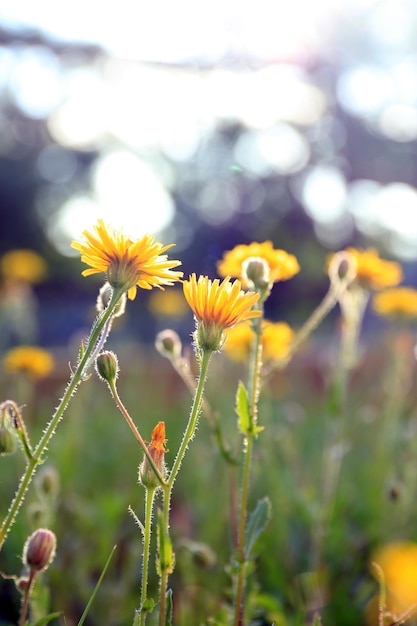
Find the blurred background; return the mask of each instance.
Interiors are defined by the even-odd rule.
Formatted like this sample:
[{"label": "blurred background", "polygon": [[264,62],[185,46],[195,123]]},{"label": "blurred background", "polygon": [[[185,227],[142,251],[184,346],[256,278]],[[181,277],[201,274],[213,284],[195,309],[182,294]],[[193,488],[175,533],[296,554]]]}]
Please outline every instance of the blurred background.
[{"label": "blurred background", "polygon": [[[108,222],[123,227],[134,237],[150,232],[165,243],[177,243],[170,256],[181,259],[184,271],[216,275],[216,261],[235,244],[267,239],[299,257],[301,272],[295,279],[276,288],[268,305],[268,317],[299,323],[326,290],[325,261],[329,252],[350,245],[376,245],[382,255],[405,263],[407,283],[414,284],[417,249],[417,4],[412,0],[307,0],[242,2],[214,0],[208,4],[188,0],[144,2],[125,0],[104,4],[96,0],[55,4],[49,0],[2,2],[0,6],[0,255],[18,247],[38,251],[47,262],[47,273],[35,288],[39,309],[39,326],[32,341],[48,346],[68,341],[83,323],[100,281],[80,277],[81,262],[69,243],[101,216]],[[155,336],[155,319],[143,310],[150,294],[143,294],[125,325],[142,340]],[[17,342],[3,333],[3,349]]]}]

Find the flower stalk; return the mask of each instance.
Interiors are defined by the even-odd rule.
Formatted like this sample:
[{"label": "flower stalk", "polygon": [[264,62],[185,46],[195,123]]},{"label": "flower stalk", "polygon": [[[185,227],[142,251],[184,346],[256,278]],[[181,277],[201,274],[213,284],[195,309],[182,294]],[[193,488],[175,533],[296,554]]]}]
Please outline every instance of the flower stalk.
[{"label": "flower stalk", "polygon": [[244,599],[247,569],[247,561],[245,553],[245,538],[250,477],[254,439],[259,431],[257,427],[258,417],[258,403],[260,390],[262,361],[262,335],[263,307],[260,303],[261,316],[254,320],[254,327],[255,333],[253,351],[249,373],[249,396],[251,423],[251,427],[247,429],[244,435],[244,458],[240,504],[237,540],[237,564],[238,568],[234,602],[234,626],[242,626],[244,622]]},{"label": "flower stalk", "polygon": [[103,330],[111,318],[114,310],[119,300],[124,292],[120,290],[114,290],[110,301],[107,308],[98,317],[93,325],[91,333],[87,344],[79,361],[75,371],[71,375],[68,385],[60,402],[37,445],[33,451],[32,457],[29,457],[24,474],[23,474],[18,488],[10,506],[7,514],[2,523],[0,530],[0,550],[24,500],[26,492],[36,471],[37,466],[42,462],[42,458],[45,451],[56,430],[56,428],[66,410],[73,395],[76,391],[79,385],[86,378],[86,366],[101,336]]}]

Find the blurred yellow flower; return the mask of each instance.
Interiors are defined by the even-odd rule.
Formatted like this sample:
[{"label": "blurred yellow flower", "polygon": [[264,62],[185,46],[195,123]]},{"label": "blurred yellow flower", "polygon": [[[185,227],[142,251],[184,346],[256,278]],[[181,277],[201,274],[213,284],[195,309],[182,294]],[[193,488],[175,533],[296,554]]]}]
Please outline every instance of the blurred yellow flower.
[{"label": "blurred yellow flower", "polygon": [[175,289],[171,289],[168,291],[155,291],[150,295],[149,306],[151,313],[157,316],[176,317],[182,317],[188,309],[187,303],[182,292]]},{"label": "blurred yellow flower", "polygon": [[[285,358],[288,354],[294,336],[294,332],[286,322],[276,322],[264,321],[262,335],[263,357],[264,361],[276,361]],[[249,356],[251,347],[254,337],[254,332],[249,323],[242,323],[228,331],[224,348],[226,353],[232,360],[239,361],[245,361]]]},{"label": "blurred yellow flower", "polygon": [[398,287],[381,292],[375,295],[372,302],[374,310],[380,315],[387,316],[412,317],[417,317],[417,290],[410,287]]},{"label": "blurred yellow flower", "polygon": [[240,280],[235,280],[232,284],[228,276],[220,283],[219,279],[211,280],[206,276],[200,276],[197,281],[196,275],[192,274],[188,281],[184,281],[183,288],[185,297],[198,323],[199,348],[210,350],[217,350],[222,347],[223,331],[234,326],[240,322],[253,318],[261,316],[261,311],[252,309],[259,299],[259,294],[242,291]]},{"label": "blurred yellow flower", "polygon": [[0,260],[0,270],[2,277],[6,279],[24,281],[28,283],[36,283],[42,280],[45,276],[47,271],[47,267],[46,263],[42,257],[32,250],[20,249],[16,249],[8,252],[3,255]]},{"label": "blurred yellow flower", "polygon": [[357,272],[357,279],[360,284],[367,289],[377,290],[398,285],[403,280],[403,273],[401,265],[396,262],[384,260],[379,257],[378,252],[374,249],[360,250],[350,247],[344,251],[352,256],[356,264]]},{"label": "blurred yellow flower", "polygon": [[112,229],[104,224],[103,220],[99,219],[92,233],[87,230],[83,231],[84,242],[72,242],[71,246],[81,252],[81,261],[91,267],[82,272],[83,277],[98,273],[106,273],[108,281],[112,287],[122,289],[128,292],[129,299],[133,300],[136,295],[137,288],[148,289],[170,285],[180,280],[184,273],[171,270],[182,263],[176,260],[168,260],[167,255],[161,255],[174,244],[164,246],[155,240],[153,236],[147,235],[138,240],[133,241],[122,232]]},{"label": "blurred yellow flower", "polygon": [[254,242],[248,245],[240,244],[231,250],[224,253],[223,258],[217,265],[217,270],[220,276],[227,276],[236,277],[244,282],[244,273],[243,269],[246,262],[250,259],[260,259],[266,262],[269,269],[269,281],[272,283],[289,279],[299,272],[300,268],[296,257],[280,249],[274,249],[271,241],[266,241],[262,243]]},{"label": "blurred yellow flower", "polygon": [[264,359],[273,361],[285,358],[288,354],[292,342],[294,338],[294,332],[286,322],[276,322],[274,323],[266,321],[264,325],[262,339]]},{"label": "blurred yellow flower", "polygon": [[32,346],[19,346],[8,351],[3,358],[3,364],[4,370],[8,373],[13,374],[21,372],[26,374],[35,381],[48,375],[54,369],[54,360],[51,354],[47,351],[41,348]]},{"label": "blurred yellow flower", "polygon": [[251,327],[250,323],[245,323],[238,324],[238,325],[228,330],[224,346],[225,352],[230,359],[236,361],[246,361],[249,356],[251,347],[254,337],[254,332]]},{"label": "blurred yellow flower", "polygon": [[412,542],[398,542],[385,545],[378,549],[373,556],[372,561],[378,565],[382,570],[384,577],[386,592],[386,609],[395,616],[399,616],[403,612],[411,608],[417,604],[417,544]]}]

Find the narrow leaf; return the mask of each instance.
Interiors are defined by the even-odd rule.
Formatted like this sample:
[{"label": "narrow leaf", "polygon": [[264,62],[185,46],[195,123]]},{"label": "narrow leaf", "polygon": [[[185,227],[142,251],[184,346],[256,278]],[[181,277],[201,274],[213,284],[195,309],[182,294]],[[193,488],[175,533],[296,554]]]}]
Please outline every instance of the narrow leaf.
[{"label": "narrow leaf", "polygon": [[245,555],[246,561],[250,559],[251,554],[254,544],[267,525],[271,517],[271,504],[269,498],[266,497],[259,501],[256,507],[250,516],[247,525],[245,535]]},{"label": "narrow leaf", "polygon": [[158,526],[158,564],[159,572],[161,573],[166,571],[168,574],[172,573],[174,566],[174,557],[172,545],[168,530],[165,526],[161,510],[158,510],[158,520],[157,518]]},{"label": "narrow leaf", "polygon": [[107,560],[99,579],[87,604],[87,605],[79,621],[77,626],[82,626],[86,618],[98,590],[110,563],[112,557],[115,551],[117,546],[115,545],[112,550]]},{"label": "narrow leaf", "polygon": [[47,624],[51,621],[56,618],[58,618],[63,614],[60,612],[56,612],[48,615],[38,620],[34,626],[42,626],[45,624]]},{"label": "narrow leaf", "polygon": [[238,418],[238,425],[239,429],[243,435],[247,435],[250,433],[252,424],[251,423],[251,419],[249,403],[247,391],[242,381],[240,381],[238,387],[236,395],[236,411]]},{"label": "narrow leaf", "polygon": [[164,626],[172,626],[173,608],[173,596],[172,589],[168,589],[166,595],[166,611],[165,622]]}]

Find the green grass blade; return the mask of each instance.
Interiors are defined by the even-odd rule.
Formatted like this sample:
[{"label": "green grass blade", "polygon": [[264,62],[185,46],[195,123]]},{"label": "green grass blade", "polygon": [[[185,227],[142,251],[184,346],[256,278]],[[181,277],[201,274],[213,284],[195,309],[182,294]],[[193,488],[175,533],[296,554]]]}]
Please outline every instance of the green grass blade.
[{"label": "green grass blade", "polygon": [[106,572],[110,563],[112,557],[117,546],[115,545],[112,550],[107,560],[99,579],[92,594],[82,615],[79,621],[77,626],[82,626],[85,620],[90,609],[96,594],[100,586]]}]

